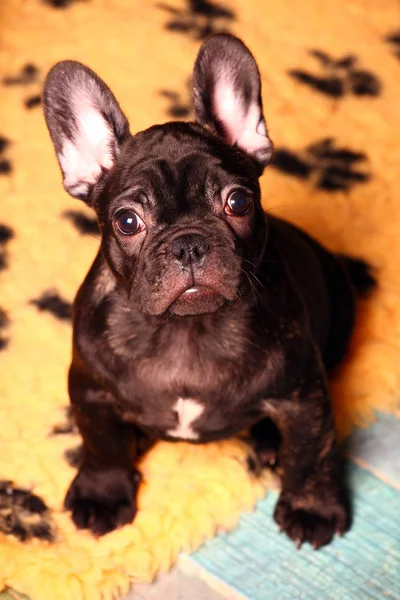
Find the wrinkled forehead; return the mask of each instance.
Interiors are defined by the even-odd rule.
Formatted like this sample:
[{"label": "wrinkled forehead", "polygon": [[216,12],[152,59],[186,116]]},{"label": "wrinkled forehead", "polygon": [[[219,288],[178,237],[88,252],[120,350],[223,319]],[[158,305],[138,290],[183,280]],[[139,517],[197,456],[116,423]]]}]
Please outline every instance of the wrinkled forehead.
[{"label": "wrinkled forehead", "polygon": [[114,197],[135,194],[145,204],[147,209],[157,213],[157,218],[165,222],[172,221],[179,215],[190,213],[202,214],[210,210],[220,199],[221,191],[230,186],[239,185],[252,189],[257,187],[256,181],[236,152],[214,140],[198,134],[189,128],[175,131],[169,126],[159,126],[136,135],[126,147],[120,157],[116,172],[112,179]]}]

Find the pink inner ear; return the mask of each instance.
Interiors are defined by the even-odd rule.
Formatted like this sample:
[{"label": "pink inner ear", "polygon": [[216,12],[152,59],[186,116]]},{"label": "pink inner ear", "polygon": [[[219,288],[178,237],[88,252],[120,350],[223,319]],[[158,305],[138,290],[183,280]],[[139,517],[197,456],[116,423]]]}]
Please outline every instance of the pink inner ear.
[{"label": "pink inner ear", "polygon": [[236,93],[229,78],[225,77],[220,79],[216,84],[214,100],[214,110],[219,121],[223,124],[228,144],[236,144],[250,155],[252,155],[262,152],[267,162],[271,155],[272,151],[272,146],[267,134],[265,123],[262,117],[260,108],[257,102],[253,102],[246,110],[243,100],[240,95]]},{"label": "pink inner ear", "polygon": [[65,139],[61,151],[58,156],[64,176],[64,187],[72,194],[83,194],[87,192],[91,184],[95,183],[101,173],[102,168],[109,169],[113,166],[113,156],[112,151],[113,135],[106,121],[91,103],[75,101],[75,107],[76,129],[73,140]]}]

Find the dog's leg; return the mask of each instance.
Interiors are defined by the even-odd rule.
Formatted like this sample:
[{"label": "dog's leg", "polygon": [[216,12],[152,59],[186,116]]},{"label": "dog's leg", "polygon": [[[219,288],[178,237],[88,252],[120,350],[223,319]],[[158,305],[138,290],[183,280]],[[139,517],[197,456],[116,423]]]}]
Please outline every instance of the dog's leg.
[{"label": "dog's leg", "polygon": [[135,462],[153,443],[141,430],[134,425],[122,422],[115,411],[113,397],[90,379],[71,369],[69,387],[74,416],[83,440],[83,460],[79,471],[71,485],[65,499],[65,507],[71,511],[73,520],[78,528],[88,528],[96,535],[101,535],[132,521],[136,513],[136,493],[141,478],[135,467]]},{"label": "dog's leg", "polygon": [[281,438],[278,454],[279,465],[282,472],[282,491],[276,507],[274,517],[281,529],[300,546],[303,542],[308,541],[316,548],[329,543],[335,532],[342,534],[349,528],[349,504],[344,485],[343,466],[334,429],[333,417],[324,376],[303,381],[289,399],[266,401],[266,408],[269,416],[278,426]]},{"label": "dog's leg", "polygon": [[280,434],[278,428],[271,419],[267,418],[261,420],[252,427],[250,431],[250,437],[249,441],[252,451],[248,461],[250,470],[258,474],[263,468],[270,468],[274,469],[278,466],[277,461],[280,442]]}]

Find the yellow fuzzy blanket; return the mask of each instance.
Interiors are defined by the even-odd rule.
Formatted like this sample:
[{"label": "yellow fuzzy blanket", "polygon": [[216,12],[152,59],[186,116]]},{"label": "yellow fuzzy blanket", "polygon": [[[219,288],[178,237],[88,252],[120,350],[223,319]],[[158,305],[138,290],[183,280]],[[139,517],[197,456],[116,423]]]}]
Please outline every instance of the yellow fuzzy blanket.
[{"label": "yellow fuzzy blanket", "polygon": [[89,534],[77,532],[62,508],[63,497],[74,472],[74,449],[80,442],[67,413],[66,373],[71,347],[70,304],[99,244],[92,214],[62,191],[60,174],[39,105],[44,74],[58,60],[72,58],[88,64],[110,85],[136,131],[172,117],[190,118],[188,80],[201,39],[213,31],[229,30],[243,38],[256,56],[262,75],[265,113],[277,153],[262,180],[264,207],[304,228],[331,249],[366,259],[374,268],[379,284],[373,296],[361,304],[357,328],[349,358],[331,383],[338,429],[343,436],[373,420],[374,410],[397,411],[400,382],[400,142],[400,34],[394,29],[400,15],[397,0],[339,0],[330,3],[317,0],[189,0],[5,0],[0,5],[0,587],[10,585],[36,599],[109,599],[116,590],[124,592],[132,580],[151,580],[156,572],[168,569],[181,549],[194,549],[217,530],[235,527],[241,511],[251,509],[269,484],[251,477],[246,470],[246,446],[234,440],[202,447],[185,444],[158,444],[141,465],[144,479],[139,498],[140,511],[134,524],[96,541]]}]

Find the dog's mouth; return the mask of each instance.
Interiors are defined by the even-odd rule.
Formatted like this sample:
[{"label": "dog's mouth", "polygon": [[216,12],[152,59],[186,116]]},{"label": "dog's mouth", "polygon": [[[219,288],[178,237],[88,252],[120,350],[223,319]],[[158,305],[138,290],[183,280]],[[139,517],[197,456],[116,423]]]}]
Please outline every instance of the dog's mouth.
[{"label": "dog's mouth", "polygon": [[220,308],[226,299],[216,290],[209,286],[203,285],[192,285],[185,289],[179,294],[170,307],[170,312],[179,316],[203,314],[207,313],[214,312]]}]

